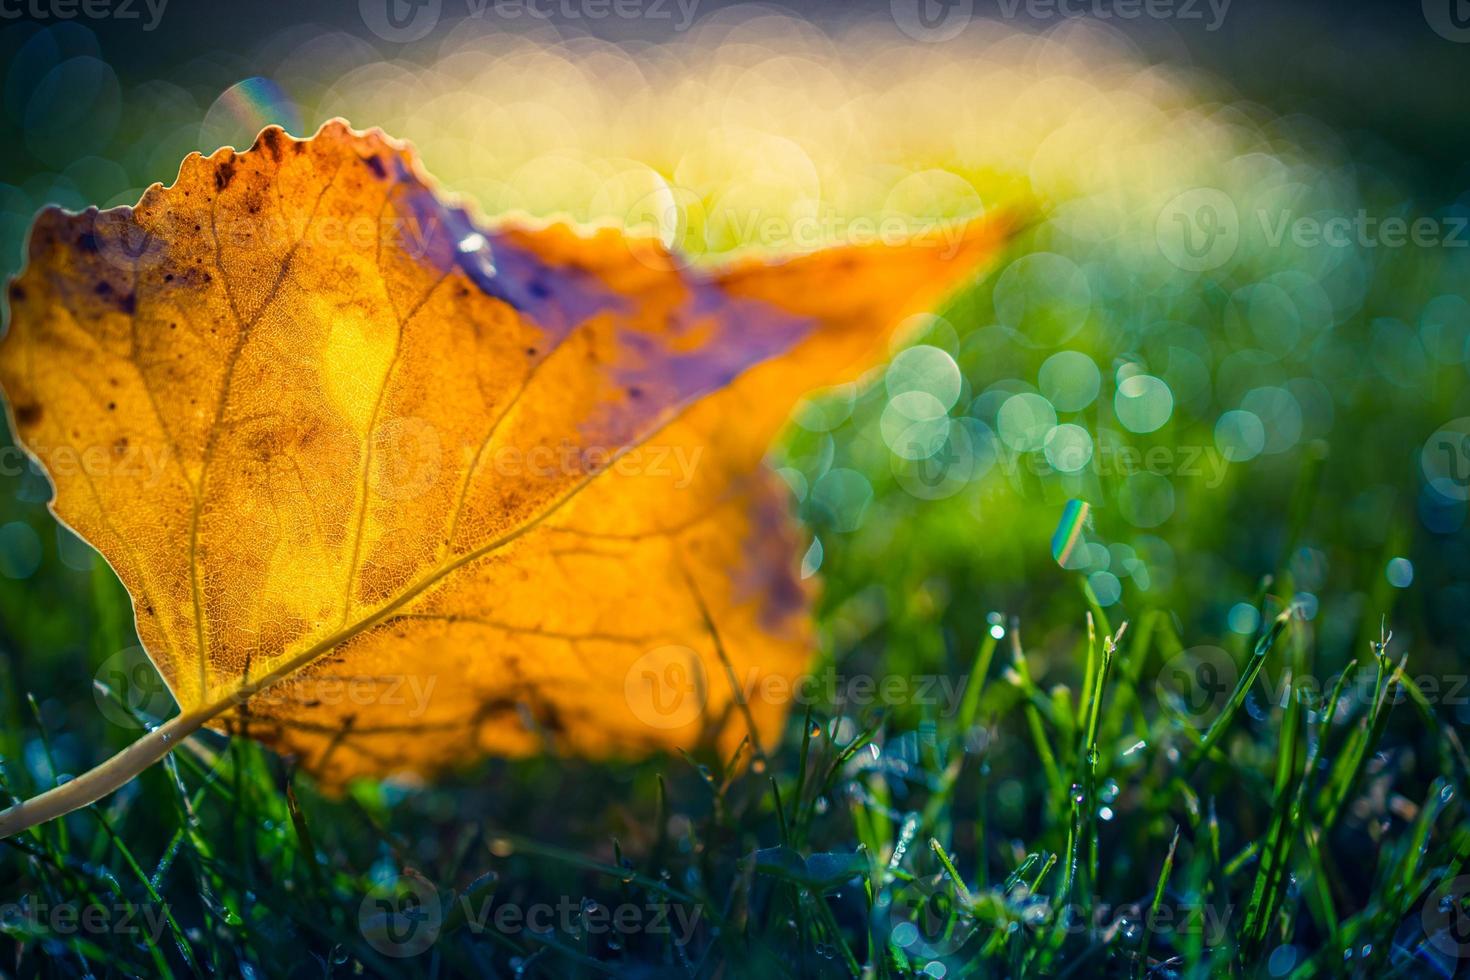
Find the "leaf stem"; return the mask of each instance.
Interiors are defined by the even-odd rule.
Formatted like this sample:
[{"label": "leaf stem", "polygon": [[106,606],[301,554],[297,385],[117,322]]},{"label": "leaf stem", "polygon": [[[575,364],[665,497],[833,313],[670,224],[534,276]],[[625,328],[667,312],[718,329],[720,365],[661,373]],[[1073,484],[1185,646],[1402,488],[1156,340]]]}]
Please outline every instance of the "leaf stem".
[{"label": "leaf stem", "polygon": [[352,637],[388,619],[439,580],[462,565],[515,539],[535,525],[533,521],[481,548],[472,551],[421,579],[397,598],[354,623],[287,658],[255,680],[243,680],[221,696],[176,716],[102,763],[74,779],[0,812],[0,840],[91,804],[107,796],[162,759],[187,738],[217,716],[303,668]]},{"label": "leaf stem", "polygon": [[219,712],[226,705],[212,705],[176,716],[100,764],[77,777],[0,812],[0,840],[95,802],[115,791],[162,758]]}]

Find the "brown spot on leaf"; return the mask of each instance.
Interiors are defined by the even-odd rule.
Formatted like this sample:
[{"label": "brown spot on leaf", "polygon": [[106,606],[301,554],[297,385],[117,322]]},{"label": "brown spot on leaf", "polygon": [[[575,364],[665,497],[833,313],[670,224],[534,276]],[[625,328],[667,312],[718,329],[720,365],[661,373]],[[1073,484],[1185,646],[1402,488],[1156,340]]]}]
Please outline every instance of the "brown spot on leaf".
[{"label": "brown spot on leaf", "polygon": [[279,162],[281,155],[281,146],[282,130],[276,127],[267,127],[260,135],[257,141],[257,145],[263,145],[274,161]]}]

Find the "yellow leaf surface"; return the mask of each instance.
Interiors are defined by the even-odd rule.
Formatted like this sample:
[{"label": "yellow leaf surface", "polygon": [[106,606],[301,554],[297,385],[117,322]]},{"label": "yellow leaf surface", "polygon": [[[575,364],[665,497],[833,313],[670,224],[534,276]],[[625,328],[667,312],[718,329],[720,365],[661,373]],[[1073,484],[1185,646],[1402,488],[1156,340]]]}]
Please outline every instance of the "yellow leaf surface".
[{"label": "yellow leaf surface", "polygon": [[407,146],[333,122],[305,142],[268,128],[248,151],[189,156],[172,187],[152,186],[135,209],[41,213],[31,234],[27,268],[10,287],[11,326],[0,350],[0,377],[19,439],[45,465],[56,488],[53,512],[104,554],[132,595],[141,640],[184,711],[228,702],[213,722],[293,754],[332,786],[356,775],[425,775],[486,753],[518,755],[547,748],[597,757],[712,741],[729,749],[748,733],[769,748],[785,710],[779,692],[802,672],[812,648],[808,593],[795,568],[802,549],[784,494],[760,460],[802,392],[852,378],[884,353],[890,328],[975,273],[1006,234],[1003,221],[975,223],[958,236],[829,250],[775,263],[748,261],[713,273],[684,270],[655,244],[620,234],[508,223],[485,229],[434,189]]}]

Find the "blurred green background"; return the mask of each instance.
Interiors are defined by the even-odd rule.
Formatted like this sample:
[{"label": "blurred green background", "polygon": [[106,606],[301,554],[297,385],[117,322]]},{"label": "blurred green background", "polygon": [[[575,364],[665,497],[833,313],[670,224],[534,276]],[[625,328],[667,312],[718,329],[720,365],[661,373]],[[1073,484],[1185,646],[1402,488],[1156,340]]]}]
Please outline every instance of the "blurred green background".
[{"label": "blurred green background", "polygon": [[[652,226],[699,260],[841,240],[862,220],[888,216],[914,229],[1026,195],[1042,213],[986,279],[943,311],[905,325],[892,362],[859,384],[813,395],[772,457],[813,537],[802,570],[823,579],[819,665],[844,675],[965,677],[986,637],[1025,636],[1031,675],[1053,705],[1070,706],[1083,679],[1088,601],[1115,625],[1159,612],[1160,651],[1132,675],[1148,699],[1180,651],[1220,647],[1238,672],[1267,623],[1291,606],[1312,676],[1323,686],[1391,628],[1390,656],[1437,685],[1431,707],[1452,731],[1470,723],[1470,537],[1470,213],[1464,95],[1470,88],[1470,43],[1434,5],[1233,5],[1215,31],[1185,20],[974,16],[953,39],[925,35],[903,6],[700,7],[684,29],[663,18],[467,17],[451,7],[428,36],[400,43],[351,6],[171,4],[157,20],[24,18],[1,22],[0,271],[13,274],[35,209],[131,203],[152,180],[169,181],[186,152],[246,142],[267,121],[304,135],[334,113],[415,141],[431,173],[491,214],[515,210]],[[84,769],[137,733],[91,682],[148,690],[125,597],[103,561],[46,514],[47,480],[7,442],[0,456],[0,754],[17,793]],[[651,845],[664,832],[640,831],[667,759],[597,769],[564,759],[488,766],[433,792],[364,787],[351,804],[399,835],[391,848],[334,826],[317,845],[369,877],[484,847],[464,815],[606,858],[609,833]],[[1029,696],[1020,687],[988,691],[981,716],[1000,720],[965,747],[985,762],[977,831],[949,829],[982,870],[1065,832],[1016,716]],[[1110,880],[1133,899],[1150,888],[1169,836],[1144,792],[1189,741],[1164,738],[1131,759],[1132,730],[1113,734]],[[1408,823],[1396,800],[1421,801],[1454,766],[1413,715],[1388,722],[1369,789],[1336,842],[1347,854],[1393,841]],[[1284,663],[1272,662],[1246,702],[1235,762],[1270,783],[1271,755],[1252,748],[1278,726]],[[118,798],[138,849],[158,855],[173,835],[172,811],[145,812],[170,777],[156,771]],[[1220,794],[1227,852],[1262,834],[1261,799],[1222,767],[1201,790]],[[925,798],[941,765],[883,773],[895,814]],[[934,730],[932,706],[894,705],[885,720],[892,749]],[[1070,500],[1090,505],[1082,542],[1059,563],[1052,539]],[[1369,867],[1337,866],[1340,900],[1362,903],[1375,886]],[[849,738],[866,722],[837,702],[816,712]],[[574,889],[548,869],[522,870],[526,888]],[[728,830],[731,854],[761,836],[754,821]],[[296,935],[289,917],[254,925],[277,942]],[[813,835],[850,845],[852,828],[837,824]],[[22,852],[6,851],[0,865],[27,878]],[[279,801],[259,804],[282,829],[291,817]],[[1303,925],[1303,950],[1323,941],[1320,923]]]}]

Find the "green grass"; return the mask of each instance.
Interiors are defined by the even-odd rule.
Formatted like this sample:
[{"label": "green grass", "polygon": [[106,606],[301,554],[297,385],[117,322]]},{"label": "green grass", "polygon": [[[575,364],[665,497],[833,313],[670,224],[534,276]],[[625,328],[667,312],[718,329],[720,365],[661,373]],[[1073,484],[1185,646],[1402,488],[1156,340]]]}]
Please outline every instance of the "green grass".
[{"label": "green grass", "polygon": [[[878,711],[818,702],[792,714],[790,735],[765,765],[729,770],[726,759],[663,759],[602,767],[564,758],[489,764],[473,778],[420,790],[364,785],[342,800],[325,799],[286,762],[245,741],[203,735],[109,801],[4,842],[6,964],[18,975],[380,975],[661,976],[965,976],[1448,975],[1462,963],[1433,944],[1438,885],[1460,874],[1470,851],[1464,799],[1467,767],[1454,724],[1435,706],[1403,695],[1400,652],[1385,633],[1355,664],[1372,685],[1339,684],[1335,699],[1291,683],[1284,707],[1252,692],[1262,668],[1306,676],[1313,644],[1292,608],[1264,618],[1237,685],[1201,718],[1187,718],[1151,683],[1178,645],[1169,616],[1150,611],[1114,627],[1081,589],[1072,591],[1073,623],[990,626],[959,672],[964,698],[944,705],[890,704]],[[58,721],[63,691],[40,705],[19,688],[20,657],[5,672],[5,791],[19,797],[44,789],[62,742],[90,736]],[[123,599],[99,566],[91,612],[102,630]],[[1041,675],[1036,636],[1054,653]],[[404,914],[385,924],[379,899]]]}]

